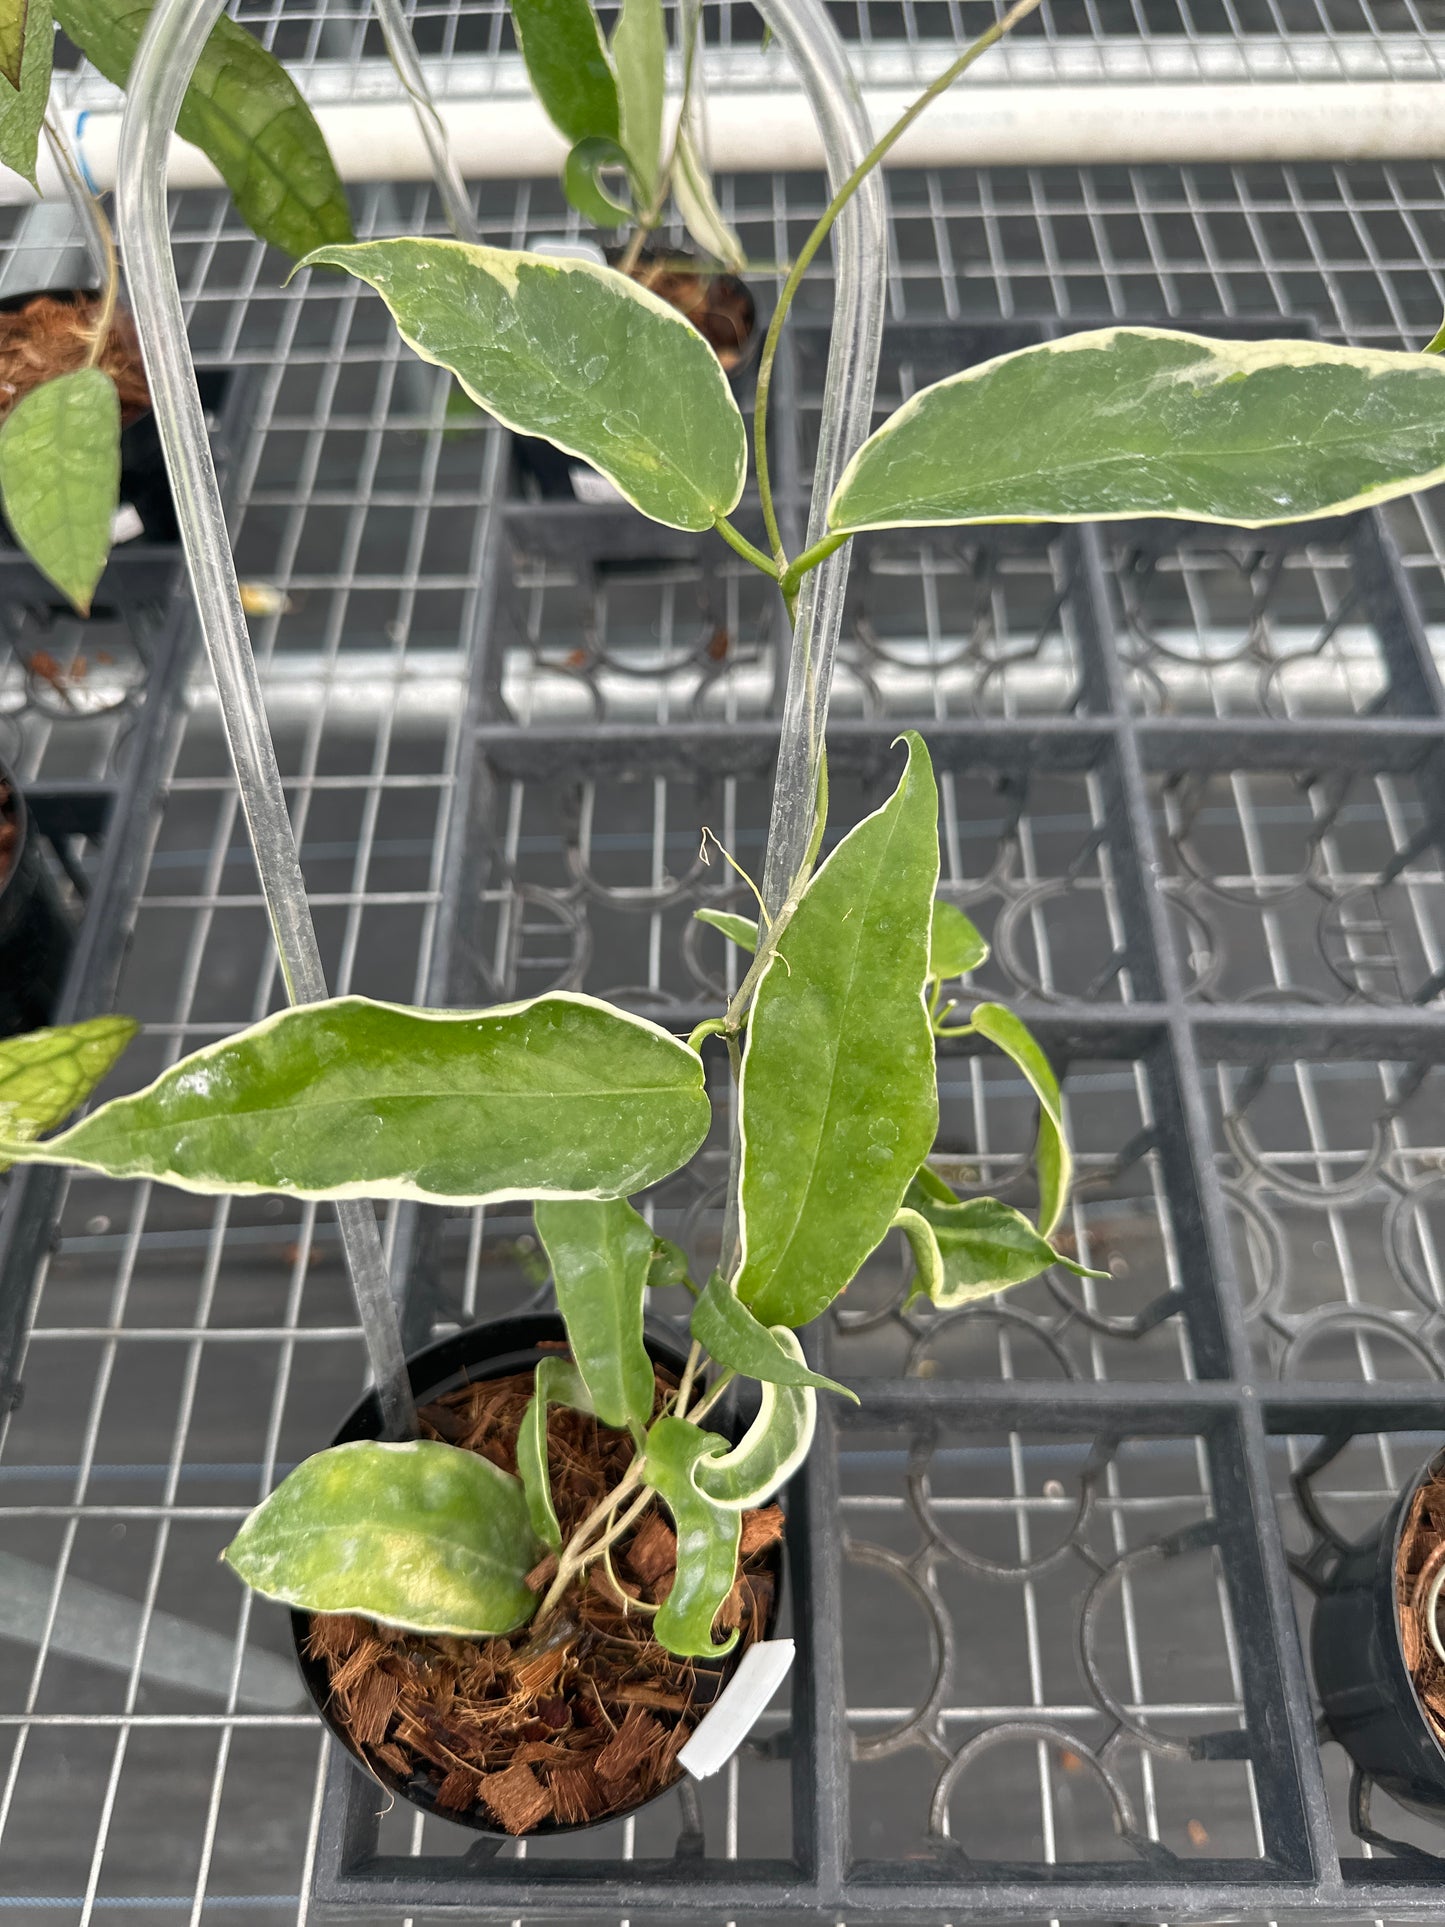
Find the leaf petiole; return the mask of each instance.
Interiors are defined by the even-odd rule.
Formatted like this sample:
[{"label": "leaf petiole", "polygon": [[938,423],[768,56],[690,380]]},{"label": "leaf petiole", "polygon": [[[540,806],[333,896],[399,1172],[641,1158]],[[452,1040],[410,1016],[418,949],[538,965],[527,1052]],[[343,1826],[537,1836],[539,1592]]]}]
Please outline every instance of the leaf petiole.
[{"label": "leaf petiole", "polygon": [[714,524],[716,530],[734,551],[760,571],[774,581],[780,580],[780,571],[776,562],[752,543],[723,515],[717,515]]}]

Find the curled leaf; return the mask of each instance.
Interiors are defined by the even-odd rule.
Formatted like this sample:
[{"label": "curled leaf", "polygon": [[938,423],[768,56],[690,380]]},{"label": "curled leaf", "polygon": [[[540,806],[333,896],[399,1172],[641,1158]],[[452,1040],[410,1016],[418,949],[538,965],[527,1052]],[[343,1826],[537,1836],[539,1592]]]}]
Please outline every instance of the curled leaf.
[{"label": "curled leaf", "polygon": [[584,218],[600,228],[611,228],[635,218],[631,205],[608,192],[601,179],[604,170],[626,168],[626,156],[616,141],[603,136],[592,136],[575,144],[568,153],[563,172],[563,188],[569,202]]},{"label": "curled leaf", "polygon": [[979,1004],[970,1015],[971,1027],[1005,1053],[1028,1080],[1039,1100],[1040,1114],[1034,1154],[1039,1193],[1038,1231],[1046,1239],[1058,1224],[1066,1202],[1072,1175],[1072,1159],[1064,1128],[1059,1084],[1050,1064],[1026,1026],[1012,1011],[996,1003]]},{"label": "curled leaf", "polygon": [[741,1529],[741,1511],[708,1498],[698,1487],[696,1473],[699,1461],[728,1452],[727,1440],[686,1420],[665,1415],[654,1422],[647,1436],[642,1481],[658,1492],[673,1519],[677,1540],[677,1567],[674,1585],[653,1620],[654,1635],[669,1652],[686,1657],[720,1658],[732,1649],[739,1637],[736,1629],[715,1645],[712,1634],[713,1623],[736,1579]]},{"label": "curled leaf", "polygon": [[554,1552],[561,1550],[562,1536],[553,1501],[547,1445],[547,1418],[549,1404],[560,1404],[585,1413],[594,1410],[586,1384],[573,1362],[555,1355],[546,1355],[539,1361],[534,1374],[534,1393],[524,1412],[516,1444],[518,1472],[525,1494],[529,1519],[538,1539]]},{"label": "curled leaf", "polygon": [[643,1340],[643,1305],[655,1248],[651,1229],[625,1198],[610,1200],[561,1200],[537,1203],[533,1215],[553,1270],[557,1299],[575,1361],[590,1396],[590,1406],[605,1425],[620,1429],[648,1425],[655,1397],[655,1371]]},{"label": "curled leaf", "polygon": [[810,1369],[790,1332],[783,1326],[769,1328],[758,1321],[719,1272],[714,1272],[692,1312],[692,1335],[716,1362],[738,1373],[767,1384],[830,1390],[858,1402],[856,1392]]},{"label": "curled leaf", "polygon": [[[719,1504],[741,1509],[762,1504],[789,1481],[807,1457],[816,1427],[817,1391],[811,1387],[764,1383],[758,1414],[738,1444],[724,1454],[697,1459],[694,1481],[705,1496]],[[781,1348],[791,1353],[797,1364],[804,1365],[802,1350],[794,1334],[781,1327],[774,1333]]]},{"label": "curled leaf", "polygon": [[1022,1213],[994,1198],[939,1201],[919,1187],[911,1187],[901,1219],[913,1249],[917,1271],[913,1296],[927,1296],[941,1308],[953,1309],[1027,1281],[1057,1265],[1079,1276],[1102,1278],[1109,1274],[1090,1270],[1057,1250]]}]

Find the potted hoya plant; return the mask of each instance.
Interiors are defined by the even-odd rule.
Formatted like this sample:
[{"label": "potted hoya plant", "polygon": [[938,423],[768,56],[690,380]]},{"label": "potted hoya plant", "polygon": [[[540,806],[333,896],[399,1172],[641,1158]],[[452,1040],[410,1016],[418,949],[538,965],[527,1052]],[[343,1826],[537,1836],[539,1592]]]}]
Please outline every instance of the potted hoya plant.
[{"label": "potted hoya plant", "polygon": [[[914,1255],[914,1296],[953,1309],[1064,1263],[1054,1241],[1071,1174],[1057,1078],[1016,1013],[948,989],[984,959],[984,944],[958,911],[938,906],[938,794],[924,737],[906,730],[894,747],[894,788],[825,855],[828,771],[821,740],[804,743],[801,852],[753,919],[711,917],[752,958],[729,1005],[686,1037],[576,991],[479,1011],[418,1010],[349,997],[284,1010],[181,1061],[149,1086],[48,1137],[124,1048],[124,1019],[31,1034],[0,1049],[0,1160],[62,1164],[201,1191],[464,1204],[529,1199],[557,1290],[558,1322],[468,1331],[410,1362],[419,1411],[413,1436],[382,1438],[375,1408],[363,1407],[248,1517],[224,1557],[254,1589],[293,1608],[308,1678],[332,1726],[379,1777],[410,1800],[494,1831],[558,1830],[629,1810],[677,1777],[692,1727],[744,1647],[769,1631],[774,1595],[775,1498],[810,1447],[819,1397],[844,1391],[814,1370],[797,1335],[825,1314],[885,1237],[901,1231]],[[413,349],[454,374],[482,409],[585,460],[655,522],[723,539],[771,581],[791,613],[815,569],[858,534],[886,527],[1151,516],[1252,525],[1321,516],[1404,492],[1445,475],[1445,365],[1433,357],[1289,341],[1236,343],[1124,325],[1010,353],[922,389],[855,449],[801,553],[788,554],[771,501],[764,415],[772,359],[800,280],[848,198],[920,111],[1035,1],[1023,0],[910,108],[838,190],[787,276],[763,346],[754,441],[767,549],[734,526],[748,459],[744,423],[717,356],[677,311],[621,272],[581,262],[418,237],[318,248],[307,261],[351,273],[379,291]],[[948,1188],[932,1169],[939,1043],[1003,1051],[1038,1099],[1035,1216]],[[696,1154],[724,1097],[724,1060],[738,1129],[719,1264],[702,1280],[631,1202]],[[694,1292],[685,1350],[648,1328],[647,1292],[663,1281]],[[721,1400],[752,1381],[757,1415],[733,1429]],[[805,687],[816,667],[805,621],[794,651]]]},{"label": "potted hoya plant", "polygon": [[[175,541],[175,524],[135,331],[119,299],[119,271],[109,225],[56,124],[48,118],[54,32],[57,24],[107,79],[123,87],[151,9],[91,0],[0,0],[0,162],[36,185],[38,147],[43,132],[84,216],[104,278],[100,288],[41,289],[5,300],[0,316],[0,502],[11,538],[80,616],[88,615],[114,540]],[[246,29],[222,16],[210,35],[181,109],[177,130],[204,151],[224,178],[238,212],[259,238],[299,259],[317,246],[352,238],[346,198],[319,127],[286,71]]]}]

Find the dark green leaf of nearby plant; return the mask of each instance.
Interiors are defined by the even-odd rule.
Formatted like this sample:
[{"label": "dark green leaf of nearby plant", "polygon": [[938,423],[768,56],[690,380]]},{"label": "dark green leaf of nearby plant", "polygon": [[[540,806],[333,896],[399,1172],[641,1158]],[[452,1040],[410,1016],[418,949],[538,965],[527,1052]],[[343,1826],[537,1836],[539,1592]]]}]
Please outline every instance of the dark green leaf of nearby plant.
[{"label": "dark green leaf of nearby plant", "polygon": [[654,1250],[653,1230],[623,1197],[606,1201],[565,1199],[535,1205],[536,1227],[553,1268],[557,1299],[576,1365],[590,1393],[591,1407],[604,1424],[615,1428],[645,1427],[651,1419],[655,1392],[654,1370],[643,1339],[643,1307]]},{"label": "dark green leaf of nearby plant", "polygon": [[592,464],[645,514],[668,526],[701,531],[735,508],[745,480],[746,440],[742,419],[714,351],[677,311],[621,273],[586,262],[420,238],[405,238],[316,251],[307,264],[340,266],[375,288],[389,306],[404,340],[424,359],[450,369],[483,407],[517,432],[540,436]]},{"label": "dark green leaf of nearby plant", "polygon": [[589,0],[512,0],[512,16],[531,83],[551,121],[571,144],[593,137],[617,138],[620,129],[617,90],[599,26]]},{"label": "dark green leaf of nearby plant", "polygon": [[59,1137],[26,1149],[0,1142],[0,1152],[26,1161],[81,1165],[117,1176],[148,1176],[198,1192],[269,1192],[312,1197],[379,1197],[455,1203],[521,1198],[619,1196],[651,1184],[686,1162],[707,1134],[711,1115],[698,1056],[661,1028],[576,993],[557,993],[483,1012],[429,1012],[352,997],[285,1010],[176,1064],[144,1092],[110,1101]]},{"label": "dark green leaf of nearby plant", "polygon": [[26,0],[0,0],[0,73],[13,89],[19,90],[22,82],[22,64],[25,41],[28,5]]},{"label": "dark green leaf of nearby plant", "polygon": [[540,1359],[534,1374],[534,1393],[524,1412],[516,1444],[518,1474],[523,1485],[530,1522],[538,1539],[554,1552],[561,1549],[562,1537],[552,1497],[547,1445],[549,1404],[560,1404],[584,1413],[594,1410],[587,1387],[574,1363],[553,1354]]},{"label": "dark green leaf of nearby plant", "polygon": [[616,76],[619,122],[618,140],[627,160],[641,210],[651,208],[660,179],[667,42],[661,0],[624,0],[613,36],[611,50]]},{"label": "dark green leaf of nearby plant", "polygon": [[1435,356],[1297,340],[1233,342],[1128,326],[1082,333],[985,362],[917,393],[862,446],[839,482],[827,518],[833,530],[986,522],[1098,520],[1155,516],[1259,526],[1341,514],[1445,480],[1445,365]]},{"label": "dark green leaf of nearby plant", "polygon": [[981,965],[989,956],[989,947],[970,920],[954,905],[938,898],[933,905],[929,965],[929,978],[943,982],[964,975]]},{"label": "dark green leaf of nearby plant", "polygon": [[759,931],[757,921],[731,912],[709,908],[700,908],[694,912],[694,919],[718,930],[732,942],[749,953],[756,952]]},{"label": "dark green leaf of nearby plant", "polygon": [[[48,1028],[0,1041],[0,1138],[12,1142],[30,1142],[62,1122],[84,1100],[118,1060],[140,1027],[132,1019],[122,1016],[104,1016],[65,1027]],[[9,1166],[0,1159],[0,1172]]]},{"label": "dark green leaf of nearby plant", "polygon": [[437,1442],[383,1443],[358,1440],[305,1459],[246,1520],[223,1556],[248,1586],[269,1597],[313,1612],[350,1613],[425,1633],[479,1636],[507,1633],[529,1620],[538,1602],[524,1582],[541,1554],[520,1482],[478,1454]]},{"label": "dark green leaf of nearby plant", "polygon": [[[1057,1265],[1079,1276],[1104,1277],[1108,1274],[1088,1269],[1056,1250],[1020,1212],[996,1199],[986,1198],[940,1203],[920,1186],[911,1186],[905,1204],[931,1228],[939,1255],[941,1276],[930,1278],[926,1263],[919,1262],[917,1291],[944,1308],[953,1308],[1024,1282]],[[916,1261],[920,1247],[914,1243]]]},{"label": "dark green leaf of nearby plant", "polygon": [[630,220],[634,214],[630,204],[615,197],[602,182],[602,170],[624,167],[626,158],[616,141],[596,135],[578,143],[570,150],[564,165],[563,185],[568,201],[584,218],[599,228],[612,228]]},{"label": "dark green leaf of nearby plant", "polygon": [[[240,215],[259,237],[296,258],[328,243],[349,240],[352,232],[345,192],[314,115],[284,68],[245,28],[223,15],[207,40],[181,108],[176,130],[205,153],[224,179]],[[111,82],[123,88],[152,9],[133,0],[57,0],[56,14],[67,35]]]},{"label": "dark green leaf of nearby plant", "polygon": [[[705,1497],[716,1503],[740,1509],[761,1505],[782,1488],[804,1462],[811,1446],[816,1425],[817,1391],[811,1387],[764,1382],[758,1414],[738,1444],[724,1454],[698,1458],[695,1468],[695,1482]],[[806,1364],[796,1335],[779,1326],[776,1335],[780,1348],[791,1355],[798,1366]]]},{"label": "dark green leaf of nearby plant", "polygon": [[119,491],[121,414],[115,383],[97,368],[85,368],[44,381],[15,404],[0,426],[0,500],[17,541],[44,575],[61,590],[82,614],[89,614],[92,595],[106,567]]},{"label": "dark green leaf of nearby plant", "polygon": [[760,1323],[719,1273],[715,1271],[693,1310],[691,1323],[692,1335],[715,1361],[735,1372],[765,1383],[830,1390],[858,1402],[856,1392],[808,1368],[785,1326],[770,1328]]},{"label": "dark green leaf of nearby plant", "polygon": [[750,1017],[742,1070],[740,1203],[743,1258],[735,1283],[737,1295],[763,1325],[802,1326],[824,1311],[886,1234],[908,1184],[933,1142],[938,1119],[933,1036],[924,1000],[933,901],[938,875],[937,790],[924,742],[909,731],[907,767],[891,799],[844,838],[813,878],[762,977]]},{"label": "dark green leaf of nearby plant", "polygon": [[1022,1072],[1039,1098],[1040,1116],[1034,1152],[1039,1194],[1039,1231],[1046,1239],[1057,1226],[1067,1199],[1072,1173],[1072,1158],[1065,1134],[1058,1081],[1034,1038],[1019,1018],[1004,1006],[987,1002],[972,1010],[969,1020],[974,1029],[1007,1055]]},{"label": "dark green leaf of nearby plant", "polygon": [[718,1658],[730,1651],[739,1637],[736,1629],[714,1644],[712,1625],[736,1578],[741,1529],[741,1511],[708,1499],[698,1488],[695,1475],[700,1460],[727,1452],[727,1440],[686,1420],[667,1415],[656,1420],[647,1436],[643,1482],[658,1492],[671,1515],[677,1536],[677,1567],[675,1583],[652,1622],[656,1639],[677,1656]]},{"label": "dark green leaf of nearby plant", "polygon": [[32,186],[37,186],[36,169],[39,137],[49,98],[54,42],[51,0],[31,0],[25,14],[18,91],[0,84],[0,164],[23,176]]}]

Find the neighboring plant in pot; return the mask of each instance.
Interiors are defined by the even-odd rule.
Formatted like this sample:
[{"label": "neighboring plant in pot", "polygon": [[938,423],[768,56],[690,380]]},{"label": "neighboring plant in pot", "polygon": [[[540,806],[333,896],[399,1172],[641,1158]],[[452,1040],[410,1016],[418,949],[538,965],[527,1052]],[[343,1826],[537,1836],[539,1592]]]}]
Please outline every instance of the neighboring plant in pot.
[{"label": "neighboring plant in pot", "polygon": [[[39,144],[43,131],[77,198],[89,206],[89,221],[108,266],[100,289],[40,290],[0,315],[0,503],[18,546],[84,616],[110,553],[122,478],[121,431],[149,408],[149,397],[134,330],[120,305],[114,243],[103,211],[80,178],[68,147],[47,116],[56,24],[109,80],[123,87],[151,10],[112,0],[0,0],[0,162],[35,185]],[[177,130],[205,152],[225,180],[239,214],[261,239],[297,258],[319,246],[350,240],[352,229],[343,187],[311,111],[283,68],[247,30],[224,16],[212,31],[181,109]]]}]

